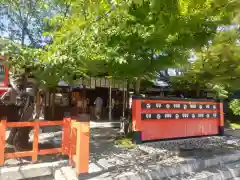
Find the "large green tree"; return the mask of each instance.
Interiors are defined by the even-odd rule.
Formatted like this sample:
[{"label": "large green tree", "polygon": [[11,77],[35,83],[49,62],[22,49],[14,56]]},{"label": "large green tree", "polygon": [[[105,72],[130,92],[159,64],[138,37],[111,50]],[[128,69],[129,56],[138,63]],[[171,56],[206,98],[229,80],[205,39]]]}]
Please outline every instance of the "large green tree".
[{"label": "large green tree", "polygon": [[[64,67],[68,68],[71,72],[85,75],[89,72],[94,73],[99,73],[106,72],[114,78],[127,79],[133,81],[137,81],[138,86],[141,79],[153,75],[160,70],[165,68],[172,67],[187,61],[192,49],[198,49],[208,42],[212,38],[218,26],[230,24],[231,19],[234,15],[237,5],[237,1],[204,0],[196,1],[184,0],[180,1],[168,0],[164,1],[152,0],[147,0],[139,1],[135,0],[123,1],[113,1],[110,3],[107,1],[76,1],[72,3],[71,8],[70,16],[63,21],[56,18],[52,20],[53,24],[62,24],[61,28],[51,34],[54,40],[53,44],[47,48],[46,56],[42,56],[47,63],[60,64]],[[62,59],[57,61],[55,59]]]}]

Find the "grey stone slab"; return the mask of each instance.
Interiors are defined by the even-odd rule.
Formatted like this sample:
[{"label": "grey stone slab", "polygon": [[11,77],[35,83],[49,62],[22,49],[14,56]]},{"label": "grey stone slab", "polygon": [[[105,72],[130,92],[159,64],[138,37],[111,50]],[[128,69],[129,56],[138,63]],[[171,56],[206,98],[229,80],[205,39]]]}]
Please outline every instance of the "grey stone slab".
[{"label": "grey stone slab", "polygon": [[226,130],[224,134],[227,135],[236,137],[240,137],[240,129],[229,129],[227,130]]},{"label": "grey stone slab", "polygon": [[200,171],[187,174],[184,174],[172,177],[166,178],[163,179],[166,180],[183,180],[181,179],[188,180],[223,180],[232,179],[238,177],[240,174],[240,161],[236,161],[236,162],[225,164],[222,166],[217,166],[206,169]]},{"label": "grey stone slab", "polygon": [[[194,177],[195,179],[199,179],[205,178],[204,180],[210,177],[215,177],[220,178],[221,173],[225,173],[224,177],[228,178],[235,177],[239,176],[240,172],[240,152],[237,152],[229,155],[217,156],[212,158],[199,160],[194,159],[190,159],[174,164],[168,165],[160,163],[144,164],[142,169],[137,166],[126,165],[121,167],[121,166],[111,169],[107,169],[100,171],[94,172],[85,177],[85,179],[92,180],[102,180],[100,179],[109,180],[115,179],[118,180],[136,180],[141,179],[145,180],[150,179],[172,179],[179,176],[180,178],[175,180],[179,180],[181,179]],[[220,174],[216,174],[217,168],[222,170]],[[207,170],[200,173],[194,173],[196,172],[200,172],[205,169],[210,169],[209,172]],[[230,172],[235,172],[234,176],[231,176]],[[56,175],[55,178],[56,180],[61,178]],[[217,167],[215,172],[213,166]],[[74,172],[74,170],[70,168],[71,171]],[[68,173],[64,172],[67,174],[74,174],[72,173]],[[237,162],[232,163],[232,162],[237,160]],[[211,180],[216,180],[212,178]]]},{"label": "grey stone slab", "polygon": [[51,176],[56,169],[60,167],[66,166],[68,162],[66,161],[60,161],[56,162],[48,163],[32,164],[14,167],[1,167],[0,170],[0,180],[18,180],[22,179],[38,177],[45,176]]}]

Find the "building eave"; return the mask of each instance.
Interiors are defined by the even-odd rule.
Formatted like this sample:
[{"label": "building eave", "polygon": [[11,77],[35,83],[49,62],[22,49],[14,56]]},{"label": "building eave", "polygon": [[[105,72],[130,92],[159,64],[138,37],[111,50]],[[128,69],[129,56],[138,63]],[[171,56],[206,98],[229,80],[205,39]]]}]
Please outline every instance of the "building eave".
[{"label": "building eave", "polygon": [[5,56],[1,56],[0,54],[0,60],[6,60],[8,58]]}]

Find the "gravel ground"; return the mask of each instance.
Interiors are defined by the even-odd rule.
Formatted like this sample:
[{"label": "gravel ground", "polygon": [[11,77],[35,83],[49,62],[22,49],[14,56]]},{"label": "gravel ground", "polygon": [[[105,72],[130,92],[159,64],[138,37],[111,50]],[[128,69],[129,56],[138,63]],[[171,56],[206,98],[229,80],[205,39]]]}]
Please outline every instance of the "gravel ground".
[{"label": "gravel ground", "polygon": [[[92,130],[91,148],[90,173],[98,172],[103,170],[112,169],[118,173],[129,171],[144,171],[146,168],[146,164],[161,164],[170,165],[179,162],[183,161],[187,158],[205,158],[214,156],[217,154],[223,154],[230,153],[237,149],[240,150],[240,139],[232,137],[216,137],[218,136],[187,139],[177,140],[146,143],[139,145],[134,149],[125,149],[118,147],[114,145],[114,140],[117,134],[116,130],[112,129],[108,129],[103,130],[99,129]],[[97,148],[100,143],[102,148]],[[97,134],[101,134],[101,136],[96,136]],[[104,133],[106,136],[104,137]]]},{"label": "gravel ground", "polygon": [[[42,149],[49,149],[59,147],[61,146],[61,136],[62,134],[61,129],[57,128],[54,128],[55,132],[41,132],[40,130],[39,139],[39,148]],[[25,158],[7,159],[5,161],[5,166],[9,167],[21,165],[30,164],[31,162],[31,157],[23,157]],[[57,161],[67,159],[67,157],[59,154],[55,155],[49,155],[39,156],[38,158],[38,162],[40,163]],[[15,152],[15,150],[13,146],[7,144],[5,149],[5,153]],[[29,146],[27,150],[31,150],[32,148],[33,133],[31,131],[30,135]],[[7,131],[6,134],[6,138],[7,138],[10,132],[11,131]],[[54,140],[58,140],[59,143],[57,144],[54,143]]]},{"label": "gravel ground", "polygon": [[[97,129],[91,129],[90,162],[89,173],[95,174],[101,171],[111,171],[111,174],[115,174],[117,175],[123,172],[134,172],[138,171],[143,172],[148,166],[148,168],[157,163],[160,164],[169,165],[184,161],[187,158],[205,158],[220,154],[230,153],[236,149],[240,150],[240,138],[222,136],[224,137],[215,137],[217,136],[178,140],[154,142],[141,144],[134,149],[126,149],[115,146],[115,140],[118,135],[118,129],[108,128],[103,128]],[[61,133],[60,129],[56,132],[45,131],[39,135],[40,143],[44,144],[48,143],[57,146],[61,145]],[[53,155],[48,157],[46,156],[42,157],[42,162],[58,160],[64,157],[57,157]],[[15,159],[10,161],[11,160],[6,161],[8,164],[15,165],[22,163]]]}]

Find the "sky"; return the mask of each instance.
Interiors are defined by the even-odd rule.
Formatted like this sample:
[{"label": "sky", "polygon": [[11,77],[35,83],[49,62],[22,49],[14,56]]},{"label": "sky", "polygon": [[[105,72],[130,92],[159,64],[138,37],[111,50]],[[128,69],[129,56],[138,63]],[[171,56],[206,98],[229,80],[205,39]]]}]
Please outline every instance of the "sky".
[{"label": "sky", "polygon": [[[6,24],[8,24],[8,22],[6,18],[2,18],[4,19],[0,19],[0,26],[1,24],[1,23]],[[9,35],[5,32],[0,31],[0,37],[7,37]]]}]

